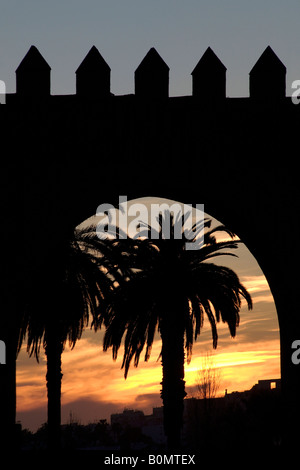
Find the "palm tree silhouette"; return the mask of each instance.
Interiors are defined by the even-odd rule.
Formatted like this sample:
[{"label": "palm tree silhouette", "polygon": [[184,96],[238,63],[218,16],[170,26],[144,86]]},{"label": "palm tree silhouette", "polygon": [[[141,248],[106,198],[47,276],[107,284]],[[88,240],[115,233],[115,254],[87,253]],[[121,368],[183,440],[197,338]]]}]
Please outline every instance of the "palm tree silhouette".
[{"label": "palm tree silhouette", "polygon": [[99,319],[105,312],[106,299],[114,289],[114,282],[120,284],[120,278],[124,275],[128,276],[125,265],[122,272],[122,261],[117,262],[116,257],[120,255],[118,240],[101,240],[96,236],[95,227],[90,226],[85,228],[75,230],[74,236],[64,243],[59,253],[59,264],[56,268],[56,276],[53,280],[51,271],[47,279],[42,278],[39,286],[35,286],[34,297],[27,307],[23,316],[18,345],[19,352],[25,337],[27,341],[27,350],[30,356],[34,355],[39,362],[41,346],[44,347],[47,360],[47,372],[46,376],[48,399],[48,433],[49,447],[55,449],[60,447],[61,399],[61,358],[66,342],[73,348],[92,318],[91,326],[97,317],[97,329],[99,325]]},{"label": "palm tree silhouette", "polygon": [[[195,224],[189,232],[183,231],[184,218],[175,218],[170,212],[159,216],[159,229],[156,231],[148,225],[142,224],[144,230],[140,234],[140,239],[127,239],[127,258],[133,272],[128,282],[123,282],[115,289],[105,316],[100,318],[100,326],[104,320],[106,328],[103,345],[104,351],[112,348],[113,359],[117,358],[118,352],[124,336],[124,352],[122,365],[126,379],[132,359],[137,368],[142,351],[146,345],[145,362],[149,359],[156,331],[160,334],[162,344],[161,353],[162,371],[161,394],[164,410],[164,427],[169,450],[176,450],[180,449],[180,440],[185,392],[184,370],[185,350],[187,354],[187,362],[191,360],[193,343],[199,335],[206,315],[210,323],[212,334],[213,347],[216,348],[218,339],[217,324],[220,320],[227,323],[231,336],[235,336],[238,324],[242,298],[246,300],[249,309],[252,309],[252,299],[232,269],[208,262],[211,258],[222,255],[232,255],[231,250],[237,248],[239,241],[234,239],[234,234],[221,225],[211,230],[211,220]],[[205,233],[203,246],[196,250],[186,250],[186,242],[195,244],[202,229]],[[170,223],[170,239],[164,239],[165,220],[168,216]],[[218,232],[225,232],[231,239],[219,242],[214,235]],[[179,224],[182,231],[182,239],[176,239],[175,235],[178,231]]]}]

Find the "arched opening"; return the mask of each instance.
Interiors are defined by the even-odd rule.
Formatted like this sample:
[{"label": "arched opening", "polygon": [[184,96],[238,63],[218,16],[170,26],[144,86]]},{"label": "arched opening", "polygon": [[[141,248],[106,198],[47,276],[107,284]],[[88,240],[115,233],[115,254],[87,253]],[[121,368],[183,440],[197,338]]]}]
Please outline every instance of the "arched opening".
[{"label": "arched opening", "polygon": [[[63,380],[62,385],[62,423],[72,423],[76,421],[82,424],[86,424],[105,419],[109,422],[112,414],[117,413],[122,414],[125,408],[141,411],[148,416],[155,413],[152,409],[161,407],[161,400],[159,395],[161,378],[161,365],[158,359],[161,348],[159,334],[154,342],[150,360],[146,363],[141,360],[138,368],[131,367],[126,381],[121,370],[122,350],[114,363],[110,352],[103,353],[101,349],[101,340],[104,333],[87,329],[72,351],[66,346],[62,359]],[[234,392],[248,391],[261,381],[269,381],[273,385],[280,377],[280,353],[278,320],[274,301],[267,281],[256,260],[245,245],[241,244],[236,251],[238,258],[222,256],[213,261],[219,264],[230,267],[237,273],[241,281],[252,295],[254,307],[250,312],[243,305],[240,316],[241,320],[235,339],[231,338],[226,325],[218,324],[219,338],[218,347],[213,355],[214,364],[221,372],[221,382],[216,396],[222,398]],[[32,431],[46,421],[46,397],[45,380],[46,368],[45,359],[41,358],[41,364],[37,366],[33,359],[28,360],[23,349],[18,359],[17,378],[18,392],[17,397],[17,417],[22,421],[23,427],[31,427]],[[197,375],[200,370],[203,356],[212,349],[211,331],[208,322],[204,322],[203,329],[197,342],[194,346],[192,360],[185,368],[185,376],[188,398],[194,397],[197,386]],[[128,201],[129,204],[142,203],[147,207],[155,202],[176,203],[172,200],[146,197]],[[213,220],[213,225],[218,225],[222,222],[215,219],[209,214],[204,214]]]}]

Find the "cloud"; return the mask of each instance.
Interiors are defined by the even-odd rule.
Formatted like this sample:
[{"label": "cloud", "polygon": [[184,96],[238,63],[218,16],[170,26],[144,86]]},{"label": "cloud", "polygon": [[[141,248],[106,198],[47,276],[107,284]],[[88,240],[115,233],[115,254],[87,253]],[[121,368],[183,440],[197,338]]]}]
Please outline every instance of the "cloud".
[{"label": "cloud", "polygon": [[266,302],[275,303],[267,281],[263,274],[257,274],[259,275],[243,276],[241,277],[241,281],[248,291],[252,297],[255,303],[262,302]]},{"label": "cloud", "polygon": [[135,401],[135,407],[141,408],[145,410],[146,414],[151,414],[154,407],[158,407],[162,406],[162,399],[161,399],[159,391],[156,393],[152,393],[140,394],[136,396]]}]

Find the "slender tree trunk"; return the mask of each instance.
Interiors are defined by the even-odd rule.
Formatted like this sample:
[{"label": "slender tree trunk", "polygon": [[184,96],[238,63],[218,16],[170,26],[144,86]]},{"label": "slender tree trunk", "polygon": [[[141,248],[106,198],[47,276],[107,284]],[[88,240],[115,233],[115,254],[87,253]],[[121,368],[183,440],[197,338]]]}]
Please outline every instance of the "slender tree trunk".
[{"label": "slender tree trunk", "polygon": [[48,446],[49,450],[59,450],[61,445],[61,383],[62,379],[61,366],[62,344],[60,339],[56,333],[49,331],[47,334],[47,342],[45,350],[47,361],[47,372],[46,377],[48,401]]},{"label": "slender tree trunk", "polygon": [[181,444],[181,434],[183,423],[184,397],[186,397],[184,375],[184,331],[181,319],[182,312],[178,312],[178,305],[173,313],[166,315],[160,327],[162,342],[162,385],[161,396],[163,401],[164,413],[164,427],[167,440],[168,450],[172,452],[180,450]]}]

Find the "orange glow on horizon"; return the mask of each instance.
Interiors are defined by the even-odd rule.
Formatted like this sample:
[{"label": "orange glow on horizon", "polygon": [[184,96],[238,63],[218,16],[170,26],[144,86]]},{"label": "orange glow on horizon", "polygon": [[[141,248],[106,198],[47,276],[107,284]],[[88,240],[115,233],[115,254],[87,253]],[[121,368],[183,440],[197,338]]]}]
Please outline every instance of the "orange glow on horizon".
[{"label": "orange glow on horizon", "polygon": [[[217,324],[219,337],[217,350],[212,351],[212,340],[209,322],[205,321],[200,336],[194,345],[191,363],[185,365],[185,379],[188,396],[196,396],[197,373],[201,367],[203,356],[210,350],[213,354],[214,365],[220,370],[220,387],[217,395],[223,396],[226,388],[228,392],[248,390],[261,379],[280,379],[280,349],[278,319],[273,299],[267,282],[253,257],[242,244],[237,258],[227,257],[231,264],[222,262],[224,257],[218,258],[218,262],[228,265],[239,274],[242,284],[247,288],[253,299],[254,307],[252,311],[248,311],[244,302],[240,314],[240,324],[235,338],[230,337],[227,325],[222,323]],[[149,361],[145,363],[142,354],[138,368],[131,366],[127,380],[124,379],[124,372],[121,368],[123,352],[121,347],[116,361],[112,360],[111,349],[105,353],[101,350],[103,333],[86,330],[72,351],[67,345],[62,356],[62,422],[67,422],[66,408],[79,415],[82,423],[104,418],[109,419],[111,413],[122,410],[126,407],[140,409],[151,414],[153,406],[162,406],[160,395],[162,375],[161,364],[158,359],[161,348],[160,338],[156,336]],[[38,365],[33,357],[29,359],[24,346],[17,361],[17,419],[21,420],[25,427],[37,428],[46,421],[47,394],[45,378],[46,372],[46,358],[42,356]],[[35,413],[40,413],[33,424],[30,416]]]},{"label": "orange glow on horizon", "polygon": [[[157,360],[160,350],[160,340],[154,342],[151,358],[146,364],[142,359],[137,369],[131,366],[127,380],[124,379],[124,372],[121,368],[122,356],[121,350],[117,361],[112,361],[111,352],[103,353],[98,344],[90,343],[87,338],[91,333],[87,332],[72,351],[67,347],[63,354],[62,363],[63,380],[62,385],[62,405],[71,404],[79,399],[90,400],[94,402],[109,402],[115,405],[118,409],[130,406],[138,409],[142,406],[147,412],[151,412],[151,395],[157,395],[156,406],[160,406],[159,394],[161,387],[161,363]],[[229,391],[241,391],[249,389],[260,379],[280,378],[280,355],[278,341],[272,340],[259,344],[250,351],[248,343],[239,344],[236,351],[236,344],[215,351],[213,357],[215,366],[221,370],[221,381],[218,396],[223,396],[225,389]],[[26,360],[31,362],[28,369],[18,370],[18,412],[31,410],[42,406],[46,407],[46,386],[45,382],[46,366],[44,357],[40,365],[34,363],[34,359]],[[201,367],[204,351],[199,343],[194,349],[192,361],[185,365],[185,377],[188,396],[195,396],[197,377],[197,373]]]}]

